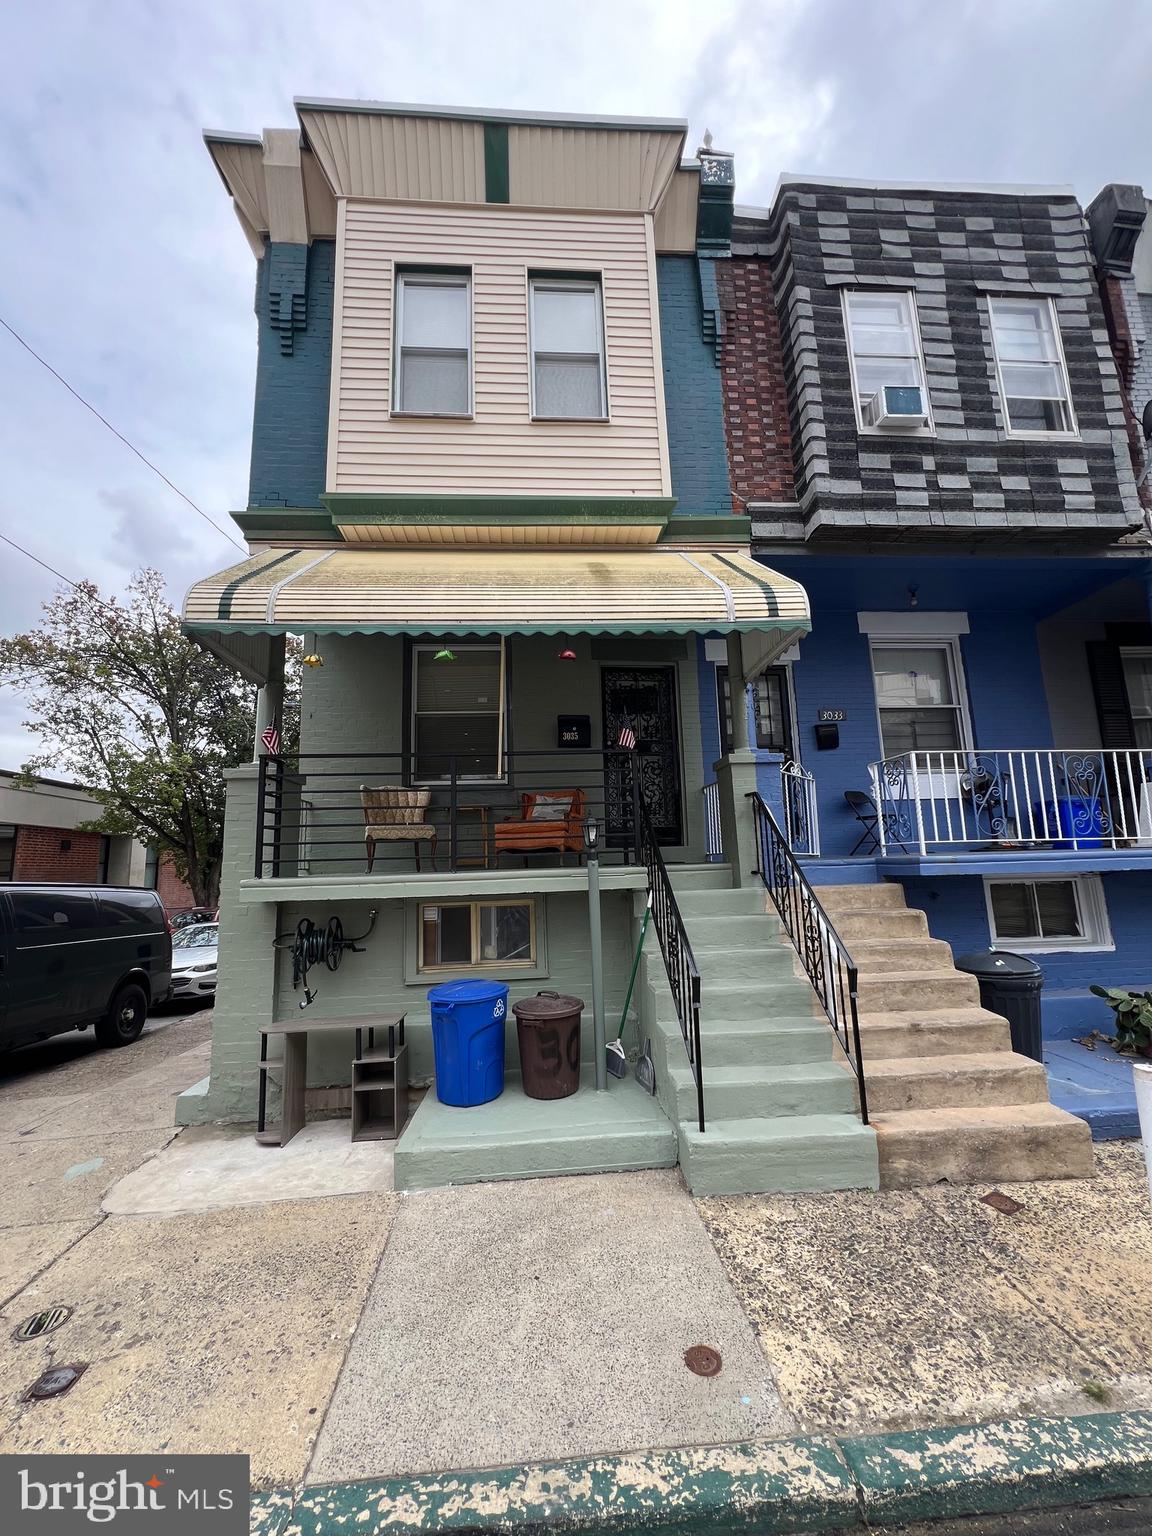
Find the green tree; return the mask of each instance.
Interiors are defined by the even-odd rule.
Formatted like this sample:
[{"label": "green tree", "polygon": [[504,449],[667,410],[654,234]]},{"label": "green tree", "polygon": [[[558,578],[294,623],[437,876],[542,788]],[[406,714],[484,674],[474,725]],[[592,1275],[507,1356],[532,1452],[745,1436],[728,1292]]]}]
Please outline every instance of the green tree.
[{"label": "green tree", "polygon": [[166,599],[163,576],[146,568],[132,575],[123,600],[103,598],[94,583],[81,582],[44,605],[44,616],[35,628],[0,644],[0,682],[20,692],[30,713],[24,725],[40,739],[42,749],[23,766],[27,775],[48,769],[83,784],[101,804],[103,813],[88,828],[111,834],[128,834],[170,856],[197,903],[212,906],[218,901],[223,848],[224,770],[251,759],[254,724],[254,688],[181,633],[179,618]]}]

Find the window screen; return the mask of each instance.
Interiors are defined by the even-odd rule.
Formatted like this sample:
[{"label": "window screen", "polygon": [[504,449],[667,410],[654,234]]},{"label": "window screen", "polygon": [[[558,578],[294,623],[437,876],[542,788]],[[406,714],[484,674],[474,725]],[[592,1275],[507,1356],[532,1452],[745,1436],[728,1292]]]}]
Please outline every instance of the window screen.
[{"label": "window screen", "polygon": [[420,782],[449,777],[484,778],[499,777],[502,706],[501,687],[501,651],[499,647],[453,648],[450,660],[442,657],[443,647],[421,647],[414,649],[414,720],[415,776]]},{"label": "window screen", "polygon": [[911,295],[907,293],[850,292],[845,296],[848,327],[858,397],[862,404],[885,386],[925,388]]},{"label": "window screen", "polygon": [[467,275],[400,273],[397,282],[397,348],[395,410],[420,414],[468,415],[471,410],[470,351],[470,281]]}]

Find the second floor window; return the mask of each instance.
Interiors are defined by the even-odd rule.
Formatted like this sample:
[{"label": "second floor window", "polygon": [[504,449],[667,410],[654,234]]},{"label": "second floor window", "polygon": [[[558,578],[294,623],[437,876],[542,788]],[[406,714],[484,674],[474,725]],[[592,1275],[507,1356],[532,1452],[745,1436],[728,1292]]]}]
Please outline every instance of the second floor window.
[{"label": "second floor window", "polygon": [[462,416],[471,415],[471,348],[470,279],[467,273],[400,272],[396,289],[396,354],[393,410],[403,413]]},{"label": "second floor window", "polygon": [[845,313],[859,424],[865,429],[924,426],[928,420],[928,406],[918,328],[916,323],[913,294],[904,292],[852,291],[845,293]]},{"label": "second floor window", "polygon": [[532,415],[537,418],[604,419],[607,415],[601,287],[598,279],[530,278],[532,372]]},{"label": "second floor window", "polygon": [[1076,429],[1070,401],[1067,373],[1053,308],[1049,299],[1025,300],[998,298],[989,301],[993,335],[1003,406],[1010,433],[1072,434]]}]

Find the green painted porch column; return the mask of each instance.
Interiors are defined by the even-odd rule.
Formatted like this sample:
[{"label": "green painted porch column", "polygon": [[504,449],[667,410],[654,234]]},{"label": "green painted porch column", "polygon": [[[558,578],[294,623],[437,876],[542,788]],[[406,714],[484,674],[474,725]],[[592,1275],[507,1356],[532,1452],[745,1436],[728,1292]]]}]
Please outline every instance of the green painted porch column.
[{"label": "green painted porch column", "polygon": [[746,796],[756,789],[756,756],[750,747],[748,691],[744,681],[744,660],[740,633],[734,632],[727,636],[728,672],[730,690],[732,746],[729,754],[714,765],[717,776],[724,855],[731,868],[733,884],[739,886],[754,883],[756,861],[755,832],[752,808]]}]

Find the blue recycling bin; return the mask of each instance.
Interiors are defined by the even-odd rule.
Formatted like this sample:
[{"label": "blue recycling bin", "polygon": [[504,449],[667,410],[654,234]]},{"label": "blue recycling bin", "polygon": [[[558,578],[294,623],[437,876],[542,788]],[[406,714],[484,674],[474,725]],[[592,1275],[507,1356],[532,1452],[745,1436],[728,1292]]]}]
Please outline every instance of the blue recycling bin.
[{"label": "blue recycling bin", "polygon": [[1049,801],[1044,808],[1047,813],[1047,825],[1056,825],[1062,838],[1053,842],[1053,849],[1092,849],[1104,846],[1105,820],[1105,807],[1098,801],[1072,796],[1058,798],[1055,802]]},{"label": "blue recycling bin", "polygon": [[429,990],[434,1053],[436,1094],[440,1102],[454,1107],[471,1107],[491,1101],[502,1094],[504,1083],[504,1052],[508,986],[498,981],[464,980],[440,984]]}]

